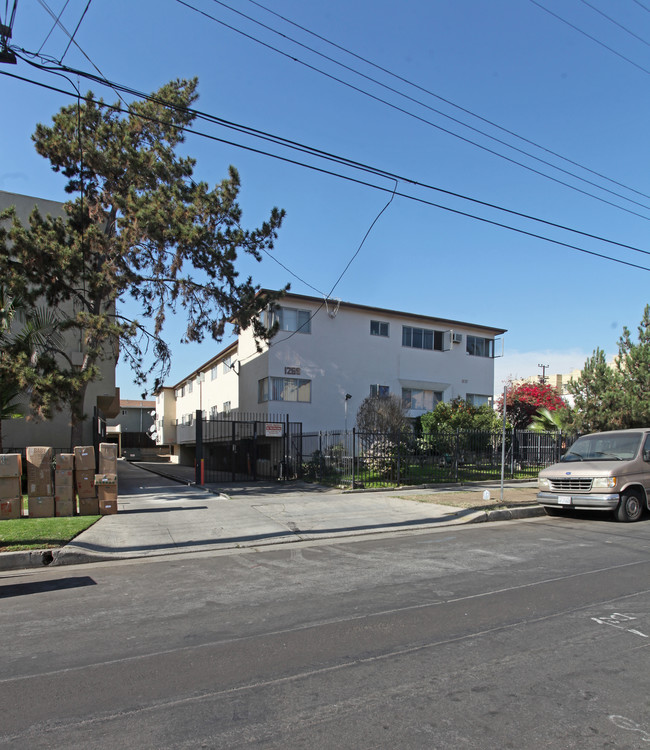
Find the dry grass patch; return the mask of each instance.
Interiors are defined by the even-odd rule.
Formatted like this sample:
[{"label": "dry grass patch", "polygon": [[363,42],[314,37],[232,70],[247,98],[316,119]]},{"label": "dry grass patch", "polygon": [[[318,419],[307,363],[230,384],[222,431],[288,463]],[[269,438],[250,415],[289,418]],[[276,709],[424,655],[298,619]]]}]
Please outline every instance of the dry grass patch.
[{"label": "dry grass patch", "polygon": [[502,508],[517,507],[524,505],[533,505],[537,503],[536,496],[537,488],[504,488],[504,501],[501,503],[501,493],[500,488],[490,489],[490,500],[484,500],[483,491],[472,490],[440,492],[425,494],[399,495],[400,499],[443,505],[465,509],[490,510]]}]

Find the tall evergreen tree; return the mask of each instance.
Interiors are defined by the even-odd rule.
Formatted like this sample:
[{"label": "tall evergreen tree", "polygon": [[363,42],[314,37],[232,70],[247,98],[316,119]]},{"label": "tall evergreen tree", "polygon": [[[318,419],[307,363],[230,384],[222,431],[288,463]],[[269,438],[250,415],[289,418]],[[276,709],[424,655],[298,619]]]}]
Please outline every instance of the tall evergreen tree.
[{"label": "tall evergreen tree", "polygon": [[641,323],[638,327],[638,343],[633,342],[629,330],[625,327],[618,343],[619,349],[619,356],[618,361],[619,371],[624,383],[624,411],[627,427],[650,426],[650,306],[646,305]]},{"label": "tall evergreen tree", "polygon": [[584,433],[624,428],[629,426],[624,389],[625,380],[620,368],[612,368],[607,364],[604,351],[598,347],[585,363],[579,379],[568,382],[568,390],[574,397],[573,423],[572,427],[579,432]]},{"label": "tall evergreen tree", "polygon": [[[285,213],[273,207],[269,219],[256,229],[246,230],[240,225],[242,213],[237,201],[240,183],[236,169],[213,188],[193,180],[194,159],[176,153],[186,128],[195,118],[189,108],[196,99],[197,80],[174,80],[153,94],[150,100],[131,103],[127,113],[120,112],[121,105],[109,106],[89,94],[77,104],[60,109],[50,126],[38,125],[33,138],[37,151],[68,179],[66,190],[74,198],[65,205],[65,218],[42,217],[36,209],[24,227],[11,209],[0,216],[11,221],[10,229],[0,229],[0,275],[9,293],[33,305],[42,297],[54,308],[69,302],[71,311],[61,323],[61,329],[81,341],[82,364],[74,365],[58,352],[43,367],[30,369],[24,360],[14,362],[22,385],[29,385],[33,407],[43,413],[68,401],[73,419],[73,442],[79,437],[87,384],[99,376],[99,365],[106,356],[119,354],[132,367],[137,384],[159,386],[170,367],[171,351],[162,334],[168,312],[182,310],[186,318],[184,341],[201,342],[206,335],[219,342],[229,322],[237,331],[252,326],[257,339],[269,337],[257,314],[275,297],[261,292],[250,278],[239,280],[236,265],[239,250],[260,261],[262,252],[271,249]],[[129,297],[139,306],[142,318],[126,319],[118,302]]]}]

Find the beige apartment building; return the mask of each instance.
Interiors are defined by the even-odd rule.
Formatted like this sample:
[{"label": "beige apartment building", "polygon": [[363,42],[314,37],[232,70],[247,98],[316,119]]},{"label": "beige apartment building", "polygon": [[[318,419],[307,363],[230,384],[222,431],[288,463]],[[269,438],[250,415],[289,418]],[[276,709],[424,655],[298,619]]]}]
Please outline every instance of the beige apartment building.
[{"label": "beige apartment building", "polygon": [[[21,419],[3,420],[2,426],[4,452],[20,451],[29,445],[38,445],[51,446],[56,450],[63,451],[70,449],[71,434],[69,413],[61,412],[48,421]],[[98,407],[106,417],[116,416],[119,412],[119,390],[115,385],[115,356],[100,362],[101,378],[90,384],[87,390],[84,405],[84,411],[88,416],[83,426],[83,444],[93,444],[93,414]],[[55,216],[63,214],[63,203],[4,191],[0,191],[0,211],[14,205],[19,218],[26,225],[34,207],[37,206],[42,215],[50,215]],[[74,362],[81,364],[83,356],[82,343],[77,335],[70,333],[67,338],[65,347],[67,356]]]}]

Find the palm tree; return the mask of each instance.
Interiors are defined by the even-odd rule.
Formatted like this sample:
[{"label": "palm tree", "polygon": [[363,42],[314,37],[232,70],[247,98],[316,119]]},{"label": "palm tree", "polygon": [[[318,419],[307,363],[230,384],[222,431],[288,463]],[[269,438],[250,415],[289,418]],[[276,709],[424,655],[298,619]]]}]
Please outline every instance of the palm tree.
[{"label": "palm tree", "polygon": [[566,430],[568,426],[569,408],[550,410],[546,407],[540,407],[537,411],[527,429],[537,432],[556,432]]}]

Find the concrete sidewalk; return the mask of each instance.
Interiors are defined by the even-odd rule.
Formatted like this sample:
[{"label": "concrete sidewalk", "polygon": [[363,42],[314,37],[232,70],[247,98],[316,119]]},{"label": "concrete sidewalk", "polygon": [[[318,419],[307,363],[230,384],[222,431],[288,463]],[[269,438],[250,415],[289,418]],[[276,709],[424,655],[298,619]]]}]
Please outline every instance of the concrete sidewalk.
[{"label": "concrete sidewalk", "polygon": [[[132,465],[120,461],[119,471],[121,487],[117,514],[104,517],[62,548],[43,553],[7,553],[0,554],[0,569],[48,564],[61,565],[248,547],[410,530],[538,515],[544,512],[534,502],[537,487],[517,485],[521,507],[508,510],[479,510],[445,505],[445,498],[459,495],[459,487],[435,488],[435,502],[431,502],[434,490],[430,488],[346,492],[302,483],[288,483],[209,485],[204,488],[191,485],[192,469],[167,465]],[[471,495],[481,504],[483,485],[471,488]],[[160,476],[160,486],[151,481],[151,469]],[[498,486],[489,488],[493,498],[498,495]],[[466,488],[462,494],[471,497]]]}]

